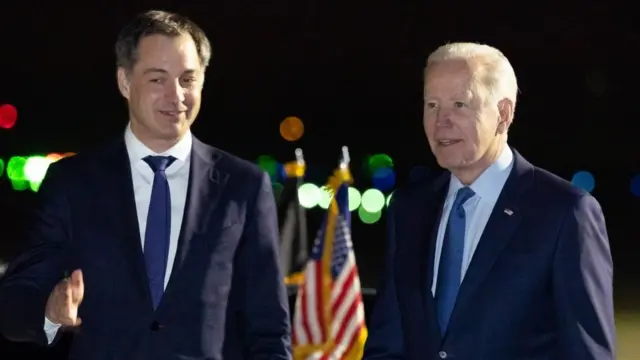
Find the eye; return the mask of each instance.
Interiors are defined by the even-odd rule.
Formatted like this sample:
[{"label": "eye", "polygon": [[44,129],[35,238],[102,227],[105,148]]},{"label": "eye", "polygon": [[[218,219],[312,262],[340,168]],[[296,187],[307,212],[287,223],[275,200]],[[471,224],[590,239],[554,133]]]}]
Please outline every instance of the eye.
[{"label": "eye", "polygon": [[462,108],[466,106],[466,104],[460,101],[456,101],[455,103],[454,101],[454,107],[457,108]]},{"label": "eye", "polygon": [[160,78],[153,78],[149,81],[152,83],[156,84],[160,84],[162,83],[162,79]]},{"label": "eye", "polygon": [[197,81],[198,80],[194,77],[190,77],[186,78],[184,78],[180,81],[184,84],[187,85],[192,85],[196,83]]},{"label": "eye", "polygon": [[437,104],[434,102],[427,102],[425,105],[427,109],[433,109],[437,107]]}]

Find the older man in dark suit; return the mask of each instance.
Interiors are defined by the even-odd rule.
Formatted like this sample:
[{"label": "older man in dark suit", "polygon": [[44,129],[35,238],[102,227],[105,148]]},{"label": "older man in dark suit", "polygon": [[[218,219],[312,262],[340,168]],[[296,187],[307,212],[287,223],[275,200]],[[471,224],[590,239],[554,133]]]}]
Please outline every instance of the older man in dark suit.
[{"label": "older man in dark suit", "polygon": [[518,88],[515,74],[507,58],[494,47],[470,43],[453,43],[439,48],[428,58],[425,85],[424,127],[431,149],[440,165],[448,171],[435,181],[419,181],[396,192],[389,212],[389,236],[390,250],[385,278],[372,317],[364,359],[428,360],[437,359],[476,360],[615,360],[615,335],[612,292],[612,262],[604,217],[598,203],[593,197],[562,179],[531,164],[507,144],[507,132],[513,120]]}]

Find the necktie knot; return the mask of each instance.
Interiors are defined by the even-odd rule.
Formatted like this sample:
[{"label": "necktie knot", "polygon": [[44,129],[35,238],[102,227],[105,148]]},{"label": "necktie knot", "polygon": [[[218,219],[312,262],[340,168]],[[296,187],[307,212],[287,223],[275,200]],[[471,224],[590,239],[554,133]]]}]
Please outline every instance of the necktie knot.
[{"label": "necktie knot", "polygon": [[463,211],[462,205],[463,206],[465,202],[475,195],[475,193],[471,188],[467,187],[463,187],[458,190],[456,197],[454,201],[453,209],[458,212]]},{"label": "necktie knot", "polygon": [[177,159],[172,156],[148,156],[143,159],[150,167],[154,173],[159,172],[163,172]]}]

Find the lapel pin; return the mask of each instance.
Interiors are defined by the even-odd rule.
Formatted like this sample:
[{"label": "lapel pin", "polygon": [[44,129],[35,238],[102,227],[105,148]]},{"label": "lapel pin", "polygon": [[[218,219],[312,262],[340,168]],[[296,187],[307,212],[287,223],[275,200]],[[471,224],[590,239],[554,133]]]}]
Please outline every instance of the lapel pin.
[{"label": "lapel pin", "polygon": [[512,210],[508,208],[506,209],[504,209],[504,213],[505,213],[510,216],[513,215],[513,210]]}]

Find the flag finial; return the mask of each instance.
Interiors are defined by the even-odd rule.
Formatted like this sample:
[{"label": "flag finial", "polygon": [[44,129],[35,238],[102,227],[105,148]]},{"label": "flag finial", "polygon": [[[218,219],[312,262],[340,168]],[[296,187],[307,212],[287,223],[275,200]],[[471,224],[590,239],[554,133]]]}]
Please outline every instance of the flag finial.
[{"label": "flag finial", "polygon": [[301,148],[297,148],[295,151],[295,155],[297,163],[301,165],[306,163],[305,162],[303,155],[303,152]]},{"label": "flag finial", "polygon": [[350,158],[349,151],[347,146],[343,146],[342,149],[342,158],[340,162],[340,166],[341,168],[345,168],[348,167],[350,162]]}]

